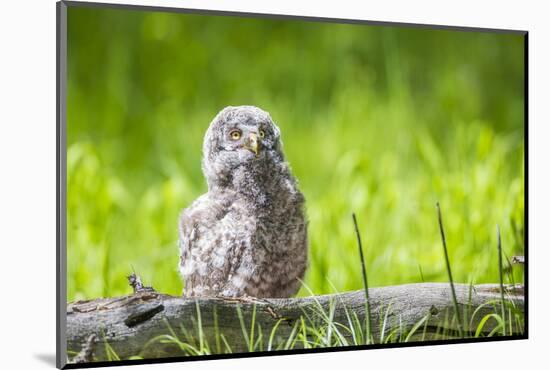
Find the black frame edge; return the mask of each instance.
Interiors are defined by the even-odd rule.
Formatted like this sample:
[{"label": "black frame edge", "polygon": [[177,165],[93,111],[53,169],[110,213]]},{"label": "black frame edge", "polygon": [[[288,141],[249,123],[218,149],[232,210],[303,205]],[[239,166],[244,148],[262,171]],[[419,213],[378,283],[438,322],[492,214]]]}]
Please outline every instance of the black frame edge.
[{"label": "black frame edge", "polygon": [[66,325],[67,282],[66,275],[66,171],[66,133],[67,59],[67,4],[62,1],[56,3],[56,208],[56,325],[56,367],[60,369],[65,367],[67,358]]},{"label": "black frame edge", "polygon": [[524,212],[523,216],[525,221],[524,230],[524,249],[523,253],[525,258],[525,263],[523,271],[524,297],[525,337],[529,339],[529,251],[529,166],[529,32],[525,32],[523,37],[524,43],[523,50],[524,54],[523,59],[523,108],[524,118],[523,122],[524,132],[523,138],[524,142],[524,161],[523,188]]}]

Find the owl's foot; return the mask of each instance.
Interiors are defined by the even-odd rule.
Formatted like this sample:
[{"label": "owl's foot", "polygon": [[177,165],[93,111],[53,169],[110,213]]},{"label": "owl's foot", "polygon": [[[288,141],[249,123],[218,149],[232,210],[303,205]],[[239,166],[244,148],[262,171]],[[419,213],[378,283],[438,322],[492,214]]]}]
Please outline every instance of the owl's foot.
[{"label": "owl's foot", "polygon": [[269,301],[263,298],[259,298],[246,295],[238,296],[234,296],[220,295],[215,298],[230,302],[237,303],[259,304],[265,305],[270,303]]},{"label": "owl's foot", "polygon": [[293,322],[293,318],[284,317],[273,307],[271,302],[268,299],[249,296],[248,295],[238,296],[228,296],[220,295],[215,298],[228,302],[233,303],[237,303],[258,304],[263,307],[263,310],[267,312],[273,319],[278,320],[282,320],[286,322],[291,326]]}]

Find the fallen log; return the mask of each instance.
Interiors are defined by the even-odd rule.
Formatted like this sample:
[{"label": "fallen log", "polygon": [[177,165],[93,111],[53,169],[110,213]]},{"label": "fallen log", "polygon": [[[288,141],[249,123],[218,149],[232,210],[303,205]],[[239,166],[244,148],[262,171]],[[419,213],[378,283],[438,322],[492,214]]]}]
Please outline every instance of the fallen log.
[{"label": "fallen log", "polygon": [[[152,358],[214,353],[241,352],[251,350],[274,350],[288,346],[288,338],[297,337],[298,327],[302,320],[313,327],[327,325],[328,321],[339,324],[333,326],[343,337],[334,345],[355,344],[351,328],[357,333],[365,321],[365,291],[356,291],[337,294],[286,299],[222,298],[187,298],[165,295],[148,288],[136,291],[131,295],[114,298],[105,298],[69,303],[67,307],[67,344],[69,360],[85,347],[88,355],[91,350],[93,361],[103,361],[115,358],[126,359],[136,356]],[[439,339],[444,332],[447,338],[458,335],[449,284],[445,283],[420,283],[369,289],[372,337],[377,342],[430,339]],[[472,337],[486,314],[500,313],[500,286],[495,284],[477,285],[455,284],[457,300],[464,327],[463,331]],[[523,314],[524,306],[524,294],[522,285],[504,287],[507,307]],[[496,334],[497,319],[487,319],[477,335],[485,336]],[[302,339],[292,344],[293,348],[316,345],[313,339],[308,343]],[[506,335],[519,334],[524,330],[516,325],[507,329]],[[416,325],[416,332],[404,337]],[[93,334],[97,340],[89,340]],[[250,331],[253,325],[255,335]]]}]

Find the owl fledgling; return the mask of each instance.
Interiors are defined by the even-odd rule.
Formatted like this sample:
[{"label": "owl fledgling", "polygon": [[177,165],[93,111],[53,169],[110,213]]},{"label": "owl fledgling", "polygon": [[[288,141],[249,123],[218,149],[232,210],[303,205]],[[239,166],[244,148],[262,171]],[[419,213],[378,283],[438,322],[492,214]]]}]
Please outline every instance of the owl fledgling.
[{"label": "owl fledgling", "polygon": [[279,129],[266,111],[253,106],[225,107],[212,121],[204,137],[202,167],[208,186],[208,192],[198,198],[182,212],[179,222],[180,272],[185,283],[184,296],[212,296],[289,297],[297,293],[307,265],[307,224],[304,214],[304,197],[297,187],[297,182],[284,158]]}]

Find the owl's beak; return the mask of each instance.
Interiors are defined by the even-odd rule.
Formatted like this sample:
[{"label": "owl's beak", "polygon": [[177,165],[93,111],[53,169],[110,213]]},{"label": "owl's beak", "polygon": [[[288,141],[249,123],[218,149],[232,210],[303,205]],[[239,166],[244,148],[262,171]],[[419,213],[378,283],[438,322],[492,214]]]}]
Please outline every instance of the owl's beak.
[{"label": "owl's beak", "polygon": [[259,146],[257,134],[253,133],[250,133],[248,138],[245,143],[244,147],[249,150],[253,152],[257,157],[259,153]]}]

